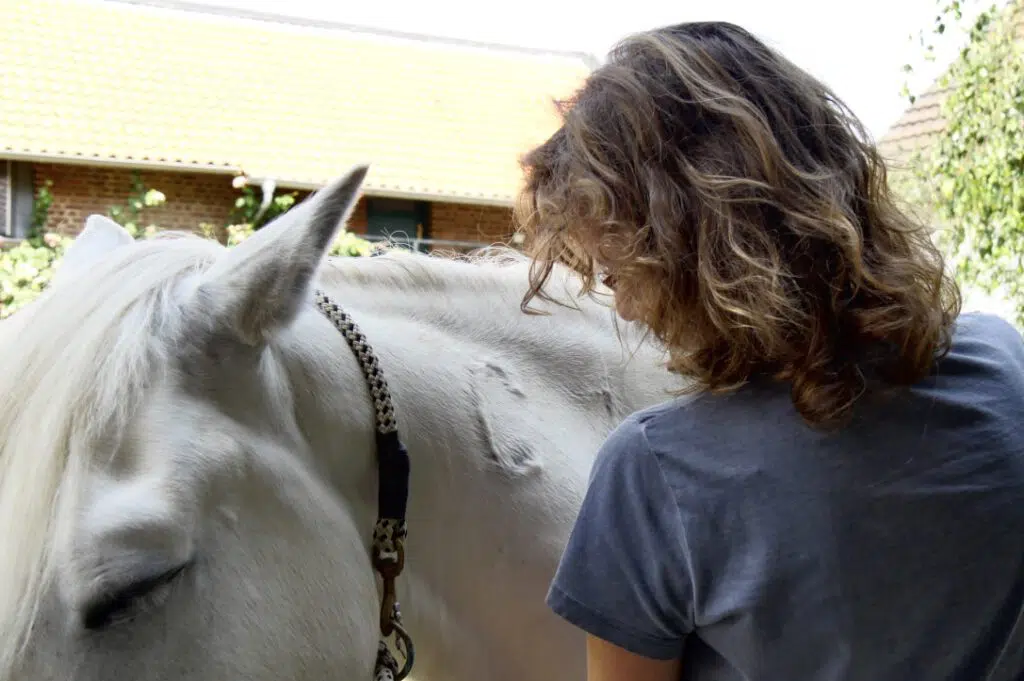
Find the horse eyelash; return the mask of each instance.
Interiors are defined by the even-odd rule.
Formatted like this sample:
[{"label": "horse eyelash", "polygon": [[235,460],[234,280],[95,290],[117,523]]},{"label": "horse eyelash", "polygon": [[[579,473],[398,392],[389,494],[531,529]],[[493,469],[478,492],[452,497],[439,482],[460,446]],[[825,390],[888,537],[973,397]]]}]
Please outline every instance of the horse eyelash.
[{"label": "horse eyelash", "polygon": [[193,562],[189,561],[164,572],[138,580],[124,587],[102,595],[87,606],[82,612],[82,625],[86,631],[100,631],[127,620],[131,619],[145,611],[151,606],[159,605],[172,585]]}]

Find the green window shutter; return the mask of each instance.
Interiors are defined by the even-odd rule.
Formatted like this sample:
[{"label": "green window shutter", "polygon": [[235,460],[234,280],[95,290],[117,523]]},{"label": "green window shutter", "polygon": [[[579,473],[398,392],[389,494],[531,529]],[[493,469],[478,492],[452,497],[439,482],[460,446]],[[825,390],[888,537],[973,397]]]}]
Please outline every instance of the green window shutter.
[{"label": "green window shutter", "polygon": [[[413,201],[382,198],[367,198],[367,236],[386,239],[399,244],[411,245],[417,239],[430,238],[430,203],[423,201]],[[419,250],[427,250],[422,245]]]}]

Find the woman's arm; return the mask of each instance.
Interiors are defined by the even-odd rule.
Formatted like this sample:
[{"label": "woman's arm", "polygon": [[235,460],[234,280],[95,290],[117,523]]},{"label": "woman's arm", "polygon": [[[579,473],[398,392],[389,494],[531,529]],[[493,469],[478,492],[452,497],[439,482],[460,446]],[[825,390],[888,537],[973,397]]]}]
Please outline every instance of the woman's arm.
[{"label": "woman's arm", "polygon": [[638,655],[592,635],[587,635],[587,681],[679,681],[682,661],[678,658],[670,660],[658,660]]}]

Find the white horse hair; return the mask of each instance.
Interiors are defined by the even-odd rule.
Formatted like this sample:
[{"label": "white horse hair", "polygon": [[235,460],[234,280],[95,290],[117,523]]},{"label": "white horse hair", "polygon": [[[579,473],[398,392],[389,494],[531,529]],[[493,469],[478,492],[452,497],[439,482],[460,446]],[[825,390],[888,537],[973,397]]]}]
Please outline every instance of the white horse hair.
[{"label": "white horse hair", "polygon": [[378,588],[368,556],[376,502],[372,403],[354,358],[341,335],[312,305],[313,282],[351,313],[374,347],[389,380],[412,465],[406,569],[398,583],[404,617],[418,648],[414,678],[450,680],[584,678],[581,635],[546,610],[544,596],[586,485],[592,458],[602,439],[627,413],[665,399],[682,384],[663,369],[662,354],[592,298],[571,299],[578,280],[561,269],[548,291],[572,302],[570,306],[541,305],[549,315],[522,315],[518,307],[529,262],[509,253],[460,261],[417,255],[324,260],[325,251],[354,206],[366,169],[358,167],[231,250],[197,237],[173,234],[137,242],[108,219],[91,217],[44,295],[0,326],[0,681],[101,681],[370,680],[377,642]]}]

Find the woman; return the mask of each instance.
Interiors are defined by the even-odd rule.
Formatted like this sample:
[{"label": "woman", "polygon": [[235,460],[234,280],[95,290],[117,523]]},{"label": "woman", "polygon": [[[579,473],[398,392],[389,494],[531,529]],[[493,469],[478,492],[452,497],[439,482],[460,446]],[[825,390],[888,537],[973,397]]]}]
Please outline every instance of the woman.
[{"label": "woman", "polygon": [[698,392],[631,416],[610,436],[595,462],[589,489],[547,600],[556,613],[587,632],[590,681],[721,680],[774,681],[969,681],[1019,679],[1024,667],[1024,342],[1012,327],[996,317],[959,313],[959,295],[925,229],[899,210],[888,190],[884,165],[858,123],[827,88],[740,28],[726,23],[689,23],[644,33],[624,41],[564,108],[562,128],[524,158],[527,181],[517,213],[536,262],[524,306],[541,292],[553,262],[566,263],[581,272],[590,291],[604,280],[622,317],[644,324],[669,350],[669,369],[691,377]]}]

